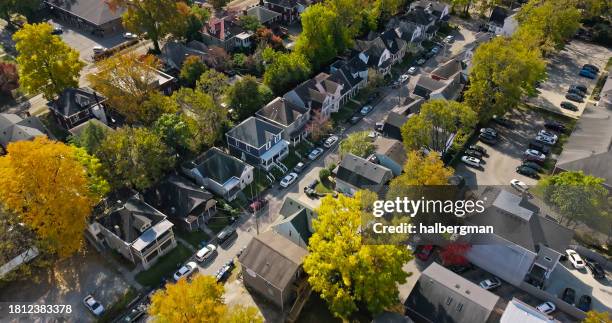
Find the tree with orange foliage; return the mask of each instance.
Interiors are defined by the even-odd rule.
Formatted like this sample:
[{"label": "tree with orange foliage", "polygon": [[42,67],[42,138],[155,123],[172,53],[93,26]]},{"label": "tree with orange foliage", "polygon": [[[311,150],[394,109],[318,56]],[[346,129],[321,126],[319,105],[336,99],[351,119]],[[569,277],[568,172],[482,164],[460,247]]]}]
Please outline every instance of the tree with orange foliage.
[{"label": "tree with orange foliage", "polygon": [[31,141],[19,141],[8,145],[8,154],[0,158],[0,204],[3,209],[19,217],[19,221],[34,231],[43,244],[43,248],[50,253],[56,254],[60,257],[66,257],[79,250],[82,244],[83,232],[94,205],[98,203],[102,195],[108,191],[108,185],[96,175],[99,164],[95,158],[88,156],[84,150],[53,141],[41,136]]},{"label": "tree with orange foliage", "polygon": [[469,244],[461,243],[451,243],[442,249],[439,254],[444,266],[459,265],[464,266],[469,263],[465,255],[469,251],[471,247]]}]

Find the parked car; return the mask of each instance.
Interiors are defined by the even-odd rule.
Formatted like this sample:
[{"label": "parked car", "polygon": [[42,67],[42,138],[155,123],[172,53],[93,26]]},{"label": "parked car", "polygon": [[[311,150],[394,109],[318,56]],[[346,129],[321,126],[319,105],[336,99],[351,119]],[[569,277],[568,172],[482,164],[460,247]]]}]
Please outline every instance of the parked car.
[{"label": "parked car", "polygon": [[248,206],[250,212],[253,213],[254,213],[264,208],[268,203],[269,202],[265,199],[256,199],[252,201],[252,203]]},{"label": "parked car", "polygon": [[296,173],[292,172],[291,173],[285,176],[280,182],[280,187],[281,185],[284,189],[285,188],[292,184],[296,180],[298,176]]},{"label": "parked car", "polygon": [[491,136],[496,137],[497,135],[497,131],[494,130],[496,129],[490,128],[481,128],[480,131],[481,134],[487,134]]},{"label": "parked car", "polygon": [[577,306],[577,308],[585,312],[588,312],[591,308],[592,299],[590,296],[586,295],[582,295],[579,299]]},{"label": "parked car", "polygon": [[481,161],[477,158],[469,156],[462,156],[461,159],[462,162],[469,166],[480,168],[481,166]]},{"label": "parked car", "polygon": [[232,260],[231,260],[226,263],[215,273],[216,281],[218,282],[222,282],[226,280],[229,276],[235,265],[234,264]]},{"label": "parked car", "polygon": [[497,143],[497,138],[489,135],[487,134],[481,133],[479,136],[480,141],[481,141],[488,144],[493,145]]},{"label": "parked car", "polygon": [[565,98],[571,101],[578,102],[580,103],[584,101],[582,96],[570,93],[569,93],[565,95]]},{"label": "parked car", "polygon": [[432,255],[434,250],[434,246],[432,245],[418,245],[415,251],[415,254],[417,258],[423,261],[427,261],[431,255]]},{"label": "parked car", "polygon": [[537,150],[533,149],[528,149],[524,152],[524,156],[528,158],[534,158],[532,159],[528,159],[531,160],[537,160],[541,161],[545,160],[546,156],[544,154]]},{"label": "parked car", "polygon": [[582,76],[591,79],[595,79],[597,75],[590,70],[584,69],[583,69],[579,72],[579,76]]},{"label": "parked car", "polygon": [[457,274],[460,274],[468,271],[474,268],[472,264],[470,263],[466,264],[468,265],[451,265],[447,267],[448,269]]},{"label": "parked car", "polygon": [[304,187],[304,193],[308,196],[312,197],[313,196],[318,196],[318,194],[316,192],[315,188],[318,184],[320,182],[316,179],[311,182],[311,183]]},{"label": "parked car", "polygon": [[216,246],[212,244],[208,244],[207,246],[202,248],[196,253],[195,257],[198,262],[203,262],[208,259],[213,255],[216,250]]},{"label": "parked car", "polygon": [[579,90],[586,94],[588,91],[587,92],[587,87],[585,85],[581,84],[574,84],[570,86],[570,88],[574,88]]},{"label": "parked car", "polygon": [[106,51],[107,49],[105,47],[99,46],[94,46],[92,49],[94,54],[100,54]]},{"label": "parked car", "polygon": [[465,155],[481,159],[483,157],[482,153],[476,150],[473,150],[468,148],[468,149],[465,150]]},{"label": "parked car", "polygon": [[510,181],[510,185],[517,190],[523,192],[525,192],[529,190],[529,187],[523,182],[517,179],[513,179]]},{"label": "parked car", "polygon": [[380,95],[380,93],[378,92],[373,92],[373,93],[369,95],[366,101],[366,103],[369,103],[367,104],[374,102]]},{"label": "parked car", "polygon": [[401,84],[402,84],[409,80],[409,75],[405,74],[403,74],[399,76],[397,81]]},{"label": "parked car", "polygon": [[575,94],[580,96],[584,98],[587,95],[584,92],[576,88],[574,88],[570,86],[570,87],[567,92],[568,93]]},{"label": "parked car", "polygon": [[524,166],[520,166],[516,168],[516,172],[522,175],[536,179],[540,178],[538,173],[535,169],[528,167]]},{"label": "parked car", "polygon": [[575,269],[580,269],[585,268],[585,263],[580,256],[576,251],[571,249],[567,249],[566,252],[568,260],[570,261]]},{"label": "parked car", "polygon": [[554,303],[550,302],[544,302],[536,307],[537,310],[545,314],[549,314],[555,311],[556,309],[556,307]]},{"label": "parked car", "polygon": [[323,152],[323,149],[319,148],[315,148],[309,153],[308,158],[309,159],[312,161],[316,160]]},{"label": "parked car", "polygon": [[543,167],[534,162],[530,161],[524,161],[521,166],[529,167],[538,172],[541,172]]},{"label": "parked car", "polygon": [[128,32],[127,32],[123,34],[123,38],[129,40],[136,39],[139,37],[136,34]]},{"label": "parked car", "polygon": [[357,115],[352,116],[349,121],[352,124],[357,124],[362,118],[363,117],[359,114],[355,114]]},{"label": "parked car", "polygon": [[412,75],[416,74],[417,68],[416,66],[412,66],[408,69],[407,73],[411,75]]},{"label": "parked car", "polygon": [[367,106],[362,107],[360,111],[360,114],[363,116],[365,116],[372,111],[373,107],[369,105],[365,105]]},{"label": "parked car", "polygon": [[599,73],[599,68],[597,66],[590,64],[584,64],[582,68],[584,70],[589,70],[594,72],[592,73]]},{"label": "parked car", "polygon": [[179,281],[179,279],[189,277],[197,268],[197,264],[194,262],[188,262],[180,268],[174,273],[173,277],[175,281]]},{"label": "parked car", "polygon": [[484,147],[477,145],[471,145],[467,148],[478,151],[483,155],[487,155],[487,151]]},{"label": "parked car", "polygon": [[92,295],[88,295],[83,299],[83,303],[88,310],[93,314],[96,316],[101,316],[104,312],[104,308]]},{"label": "parked car", "polygon": [[443,40],[447,43],[450,43],[454,41],[454,36],[450,35],[449,35]]},{"label": "parked car", "polygon": [[513,126],[512,122],[509,120],[505,118],[500,116],[494,115],[492,119],[492,121],[504,127],[508,128],[512,128]]},{"label": "parked car", "polygon": [[549,145],[554,145],[556,142],[557,141],[552,138],[540,135],[537,135],[535,138],[536,141]]},{"label": "parked car", "polygon": [[565,125],[555,120],[546,120],[544,126],[548,129],[561,132],[565,132],[566,128]]},{"label": "parked car", "polygon": [[421,59],[416,60],[416,65],[420,66],[424,64],[426,61],[427,60],[423,58],[419,58]]},{"label": "parked car", "polygon": [[555,134],[549,131],[545,130],[540,130],[538,133],[538,135],[545,136],[554,139],[555,141],[558,140],[558,136]]},{"label": "parked car", "polygon": [[605,272],[602,266],[598,263],[592,259],[586,257],[585,261],[586,265],[590,270],[594,278],[598,279],[602,279],[605,278]]},{"label": "parked car", "polygon": [[138,321],[141,317],[145,315],[147,310],[147,305],[143,304],[141,304],[131,310],[127,315],[123,317],[120,321],[121,322],[129,323]]},{"label": "parked car", "polygon": [[333,146],[339,139],[339,137],[335,135],[333,135],[331,136],[325,140],[324,145],[325,148],[329,148]]},{"label": "parked car", "polygon": [[440,49],[441,48],[437,46],[433,46],[435,47],[431,48],[430,52],[434,54],[434,55],[438,53],[439,53]]},{"label": "parked car", "polygon": [[575,290],[572,290],[574,289],[568,287],[564,290],[561,298],[562,300],[569,304],[574,305],[575,299]]},{"label": "parked car", "polygon": [[54,26],[52,31],[51,34],[54,35],[59,35],[63,33],[63,28],[59,26]]},{"label": "parked car", "polygon": [[302,162],[298,162],[298,164],[296,164],[296,165],[293,169],[293,170],[295,173],[299,173],[303,171],[305,167],[305,164]]},{"label": "parked car", "polygon": [[237,236],[236,229],[231,226],[229,226],[225,228],[217,235],[217,244],[221,246],[232,239]]},{"label": "parked car", "polygon": [[493,278],[487,279],[484,280],[479,283],[480,287],[487,290],[491,290],[500,286],[501,286],[501,282],[498,278],[494,277]]},{"label": "parked car", "polygon": [[528,148],[533,149],[534,149],[541,152],[546,155],[548,155],[550,152],[550,147],[540,142],[533,140],[531,140],[528,145]]}]

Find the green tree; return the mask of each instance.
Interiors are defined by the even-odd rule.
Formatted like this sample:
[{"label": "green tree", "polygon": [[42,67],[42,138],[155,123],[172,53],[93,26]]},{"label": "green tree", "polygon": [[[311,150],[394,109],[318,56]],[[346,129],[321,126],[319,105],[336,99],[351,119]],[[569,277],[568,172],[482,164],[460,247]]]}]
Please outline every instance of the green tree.
[{"label": "green tree", "polygon": [[69,142],[74,145],[83,148],[90,154],[94,154],[103,140],[104,140],[109,131],[108,129],[98,124],[90,122],[81,132],[77,135],[70,136]]},{"label": "green tree", "polygon": [[573,36],[576,32],[580,25],[581,12],[576,8],[576,0],[532,0],[523,6],[517,15],[517,20],[519,23],[519,29],[525,29],[527,33],[531,32],[541,36],[540,44],[544,50],[548,52],[553,48],[559,49],[564,46],[565,40]]},{"label": "green tree", "polygon": [[0,2],[0,18],[5,20],[10,26],[12,23],[11,19],[13,14],[20,14],[26,16],[30,16],[41,4],[41,0],[4,0]]},{"label": "green tree", "polygon": [[436,99],[430,100],[423,104],[419,114],[410,118],[402,127],[402,135],[404,142],[407,151],[425,148],[439,152],[444,152],[452,135],[460,131],[467,133],[475,126],[478,120],[476,113],[465,104],[454,101]]},{"label": "green tree", "polygon": [[230,0],[212,0],[208,1],[213,7],[216,10],[221,10],[226,4],[230,2]]},{"label": "green tree", "polygon": [[362,202],[363,192],[357,192],[353,199],[340,194],[337,199],[329,196],[322,199],[320,207],[316,210],[318,217],[313,222],[314,232],[309,241],[308,249],[309,253],[304,260],[304,269],[308,276],[308,280],[313,289],[327,302],[332,313],[346,320],[357,308],[357,303],[364,304],[371,313],[378,313],[399,301],[398,284],[404,283],[408,274],[402,270],[402,266],[410,260],[411,256],[405,247],[393,245],[363,245],[360,229],[362,225],[362,215],[367,207]]},{"label": "green tree", "polygon": [[339,148],[340,156],[343,157],[347,154],[352,154],[356,156],[364,158],[368,156],[374,152],[375,147],[371,139],[368,137],[369,131],[362,131],[349,134],[345,139],[340,142]]},{"label": "green tree", "polygon": [[211,14],[209,8],[201,7],[197,4],[193,4],[190,9],[190,14],[187,20],[187,24],[185,33],[185,37],[187,41],[196,40],[201,40],[202,36],[201,36],[200,32],[205,23],[209,20]]},{"label": "green tree", "polygon": [[157,134],[145,128],[139,128],[125,127],[107,135],[97,151],[96,154],[103,166],[104,175],[113,188],[118,188],[127,186],[142,190],[147,188],[161,179],[165,172],[174,166],[175,158],[171,154],[170,150]]},{"label": "green tree", "polygon": [[311,70],[310,64],[304,55],[299,54],[295,52],[287,53],[276,52],[270,48],[266,48],[263,53],[264,63],[266,67],[263,79],[264,83],[277,95],[281,95],[308,78],[310,76]]},{"label": "green tree", "polygon": [[322,66],[334,58],[340,52],[347,48],[352,40],[345,29],[340,24],[340,20],[337,13],[328,6],[322,3],[318,3],[308,7],[301,15],[302,31],[296,43],[294,51],[306,57],[315,69]]},{"label": "green tree", "polygon": [[194,87],[201,76],[207,69],[207,67],[198,56],[190,56],[185,59],[179,75],[181,82],[184,86],[190,87]]},{"label": "green tree", "polygon": [[184,154],[191,149],[192,141],[192,134],[188,122],[183,114],[163,114],[155,123],[153,129],[169,147],[176,149],[179,153]]},{"label": "green tree", "polygon": [[272,94],[268,87],[264,85],[260,85],[255,77],[251,76],[246,76],[235,83],[226,90],[226,99],[228,108],[233,110],[234,114],[238,120],[243,120],[252,115],[272,99]]},{"label": "green tree", "polygon": [[171,97],[167,96],[160,92],[155,91],[149,94],[146,100],[142,103],[141,108],[142,115],[138,116],[140,122],[146,125],[151,125],[164,114],[172,114],[178,112],[179,110],[178,104]]},{"label": "green tree", "polygon": [[502,115],[507,111],[517,106],[523,94],[534,91],[534,83],[545,76],[545,64],[538,49],[528,48],[523,42],[502,37],[497,37],[492,40],[479,46],[474,53],[472,70],[469,77],[470,86],[464,95],[466,104],[474,109],[481,121],[486,122],[494,115]]},{"label": "green tree", "polygon": [[213,69],[209,69],[201,75],[199,79],[196,84],[196,88],[201,90],[205,93],[211,96],[214,102],[218,102],[221,98],[225,92],[228,86],[228,77],[223,73],[217,71]]},{"label": "green tree", "polygon": [[580,322],[585,323],[612,323],[612,318],[610,317],[610,313],[606,312],[599,312],[592,310],[585,313],[587,314],[585,318]]},{"label": "green tree", "polygon": [[603,185],[604,180],[590,175],[586,175],[581,171],[575,172],[564,172],[545,178],[538,184],[542,189],[544,197],[544,201],[558,210],[559,214],[563,217],[566,225],[575,224],[584,221],[591,222],[601,220],[603,216],[609,216],[604,212],[609,209],[608,200],[608,192]]},{"label": "green tree", "polygon": [[240,26],[246,30],[253,32],[257,31],[259,28],[263,27],[259,21],[255,16],[245,15],[244,15],[239,18],[239,22]]},{"label": "green tree", "polygon": [[46,22],[36,24],[27,24],[13,35],[13,39],[16,43],[16,48],[18,52],[17,61],[21,86],[28,94],[35,94],[42,92],[44,97],[48,100],[52,100],[66,88],[78,87],[79,74],[84,65],[79,59],[79,53],[64,43],[59,36],[52,35],[52,26]]}]

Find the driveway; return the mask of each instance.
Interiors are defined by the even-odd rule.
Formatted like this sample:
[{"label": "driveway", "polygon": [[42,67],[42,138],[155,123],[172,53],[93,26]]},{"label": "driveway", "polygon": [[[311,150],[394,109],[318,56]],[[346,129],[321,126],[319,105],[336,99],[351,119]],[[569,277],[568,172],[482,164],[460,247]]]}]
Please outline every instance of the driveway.
[{"label": "driveway", "polygon": [[[37,304],[58,305],[71,305],[72,313],[65,317],[72,322],[93,322],[95,317],[82,305],[82,299],[88,294],[92,294],[103,306],[108,307],[116,301],[126,292],[129,287],[128,283],[94,250],[89,250],[57,263],[53,268],[41,270],[28,280],[9,283],[0,290],[0,302],[25,302]],[[0,312],[0,322],[10,321],[4,312]],[[35,318],[29,317],[29,321]]]},{"label": "driveway", "polygon": [[565,49],[556,54],[549,60],[547,68],[547,80],[541,84],[539,91],[540,93],[537,97],[529,99],[529,103],[556,113],[574,118],[578,118],[582,114],[588,99],[581,103],[573,102],[579,108],[576,112],[559,108],[562,101],[568,101],[565,97],[566,92],[571,84],[583,84],[587,87],[589,95],[594,87],[596,80],[592,80],[578,75],[580,70],[583,65],[589,63],[597,66],[603,71],[609,57],[612,56],[612,50],[605,47],[583,42],[578,40],[574,40],[566,45]]},{"label": "driveway", "polygon": [[62,26],[63,32],[60,36],[67,44],[76,50],[79,51],[81,60],[89,63],[93,62],[92,58],[93,54],[93,48],[96,46],[101,46],[107,48],[111,48],[120,44],[126,41],[123,37],[122,33],[117,33],[117,34],[105,37],[101,37],[95,36],[73,27],[64,23],[60,20],[49,20],[49,22],[55,25]]}]

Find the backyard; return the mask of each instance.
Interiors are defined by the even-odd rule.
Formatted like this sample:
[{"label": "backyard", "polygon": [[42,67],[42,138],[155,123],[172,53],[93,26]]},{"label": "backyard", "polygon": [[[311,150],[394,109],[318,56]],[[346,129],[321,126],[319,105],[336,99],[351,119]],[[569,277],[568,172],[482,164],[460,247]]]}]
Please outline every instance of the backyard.
[{"label": "backyard", "polygon": [[154,287],[162,282],[162,278],[166,277],[170,279],[173,271],[179,268],[188,258],[192,256],[192,252],[186,247],[179,243],[178,243],[176,247],[169,253],[161,257],[151,268],[136,275],[135,280],[144,286]]},{"label": "backyard", "polygon": [[180,230],[175,230],[175,234],[182,239],[186,241],[190,244],[195,248],[200,248],[200,244],[204,241],[210,241],[211,237],[208,236],[205,232],[198,230],[192,231],[190,232],[182,230],[178,229]]}]

